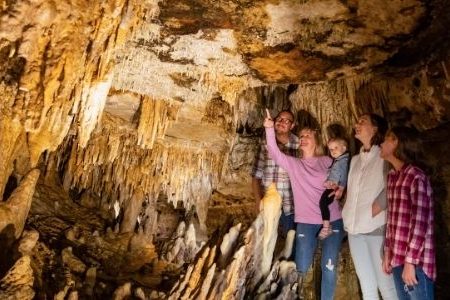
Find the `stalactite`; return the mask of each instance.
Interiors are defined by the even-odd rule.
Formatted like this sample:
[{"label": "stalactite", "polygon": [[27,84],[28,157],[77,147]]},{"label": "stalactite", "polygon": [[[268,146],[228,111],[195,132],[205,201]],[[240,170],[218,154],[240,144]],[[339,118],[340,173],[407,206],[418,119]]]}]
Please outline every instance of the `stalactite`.
[{"label": "stalactite", "polygon": [[414,112],[415,117],[409,122],[418,128],[427,129],[437,125],[444,118],[445,112],[444,105],[440,102],[435,89],[430,82],[430,74],[424,69],[409,76],[396,74],[389,76],[372,73],[364,74],[331,81],[305,84],[300,84],[298,88],[290,97],[294,111],[305,110],[315,117],[324,130],[331,123],[338,122],[350,129],[356,118],[364,113],[373,112],[389,118],[389,112],[405,109]]},{"label": "stalactite", "polygon": [[[93,130],[100,119],[111,83],[116,51],[125,45],[130,35],[144,23],[142,16],[151,11],[150,5],[157,8],[157,1],[148,1],[142,3],[121,1],[92,2],[86,1],[65,3],[53,2],[22,2],[12,3],[8,8],[16,13],[6,13],[0,26],[2,48],[10,50],[11,70],[18,69],[16,76],[0,84],[3,101],[0,106],[0,117],[19,119],[28,135],[31,158],[31,166],[35,166],[44,150],[54,151],[67,135],[72,122],[76,121],[72,129],[78,129],[79,145],[85,146]],[[81,11],[89,11],[89,14],[82,14]]]},{"label": "stalactite", "polygon": [[[208,206],[202,204],[210,198],[213,187],[217,184],[223,164],[222,158],[224,153],[201,148],[156,143],[151,151],[137,147],[137,137],[135,133],[116,129],[112,117],[105,116],[102,122],[102,126],[94,133],[90,141],[84,149],[77,147],[77,139],[72,143],[68,162],[65,167],[64,184],[66,189],[73,188],[84,189],[89,188],[111,204],[117,200],[122,209],[126,199],[131,199],[135,190],[140,189],[151,199],[156,199],[159,193],[165,193],[169,200],[175,207],[180,201],[187,210],[193,208],[206,210]],[[201,211],[198,215],[205,216],[205,212]],[[63,149],[59,156],[65,156]],[[57,161],[64,161],[60,157]]]},{"label": "stalactite", "polygon": [[166,130],[171,123],[176,115],[179,105],[174,105],[161,100],[152,100],[147,97],[143,97],[141,107],[139,125],[137,130],[138,138],[138,144],[144,149],[152,149],[156,139],[163,138]]},{"label": "stalactite", "polygon": [[331,81],[308,84],[301,84],[290,98],[292,102],[294,111],[306,110],[312,117],[316,118],[322,129],[322,133],[326,133],[325,129],[328,125],[338,122],[348,129],[352,127],[356,118],[361,114],[367,112],[375,112],[384,115],[386,111],[386,107],[389,91],[389,86],[385,80],[375,80],[372,75],[360,75]]},{"label": "stalactite", "polygon": [[[200,30],[194,34],[176,36],[173,44],[168,48],[160,35],[161,27],[154,24],[144,24],[131,41],[125,51],[119,52],[119,57],[115,72],[113,86],[118,90],[125,90],[149,96],[156,99],[178,99],[187,104],[196,107],[202,107],[205,101],[220,95],[224,101],[234,105],[239,94],[248,88],[263,85],[263,83],[250,74],[250,70],[242,61],[241,55],[236,51],[223,49],[236,49],[236,41],[232,30],[225,29],[217,30],[214,39],[202,39],[204,32]],[[166,55],[169,59],[160,59],[161,55]],[[188,64],[179,62],[188,60],[193,62]]]},{"label": "stalactite", "polygon": [[51,151],[55,151],[68,133],[73,117],[68,115],[62,108],[55,108],[55,110],[50,110],[44,120],[40,123],[38,128],[31,130],[28,135],[28,142],[30,154],[30,162],[32,167],[36,166],[42,153],[47,150]]},{"label": "stalactite", "polygon": [[80,123],[78,128],[79,132],[79,145],[84,148],[88,141],[92,132],[97,124],[101,118],[102,113],[105,105],[108,93],[111,86],[112,80],[112,74],[106,74],[100,82],[89,84],[83,88],[81,99],[81,104],[80,109],[81,113],[80,118]]}]

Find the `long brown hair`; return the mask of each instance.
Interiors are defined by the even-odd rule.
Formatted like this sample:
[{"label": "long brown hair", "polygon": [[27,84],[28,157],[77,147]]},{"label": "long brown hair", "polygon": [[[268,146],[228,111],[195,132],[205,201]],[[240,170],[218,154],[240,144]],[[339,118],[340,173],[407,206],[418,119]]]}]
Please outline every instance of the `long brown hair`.
[{"label": "long brown hair", "polygon": [[418,130],[414,128],[410,127],[402,126],[395,126],[388,131],[388,134],[393,134],[398,142],[397,146],[394,153],[394,156],[407,164],[411,164],[416,166],[423,170],[427,175],[431,175],[433,171],[433,164],[428,160],[427,160],[424,152],[422,140],[420,138],[420,134]]},{"label": "long brown hair", "polygon": [[371,146],[375,145],[379,146],[384,140],[384,137],[388,129],[388,124],[386,120],[382,117],[374,113],[365,113],[367,114],[363,114],[368,116],[372,125],[377,128],[377,130],[371,140]]}]

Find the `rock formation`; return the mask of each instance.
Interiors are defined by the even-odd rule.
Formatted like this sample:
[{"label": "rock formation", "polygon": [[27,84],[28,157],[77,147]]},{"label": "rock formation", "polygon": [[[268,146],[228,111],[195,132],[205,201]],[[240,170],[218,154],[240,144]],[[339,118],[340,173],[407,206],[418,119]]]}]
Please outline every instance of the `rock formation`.
[{"label": "rock formation", "polygon": [[3,233],[10,225],[14,235],[17,240],[21,236],[31,205],[33,195],[35,190],[35,186],[40,175],[40,171],[36,169],[32,169],[25,177],[7,200],[1,203],[0,204],[0,232]]}]

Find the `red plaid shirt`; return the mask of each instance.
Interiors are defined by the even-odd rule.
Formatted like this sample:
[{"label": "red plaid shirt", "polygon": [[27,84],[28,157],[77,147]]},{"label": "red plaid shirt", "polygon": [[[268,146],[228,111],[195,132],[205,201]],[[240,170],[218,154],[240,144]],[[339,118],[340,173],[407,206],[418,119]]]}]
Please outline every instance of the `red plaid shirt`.
[{"label": "red plaid shirt", "polygon": [[[289,215],[294,213],[294,208],[293,195],[290,180],[287,172],[276,164],[268,155],[266,140],[263,140],[251,172],[251,176],[256,178],[261,179],[264,191],[269,187],[272,182],[276,183],[276,187],[283,200],[282,205],[285,215]],[[299,157],[299,142],[298,137],[293,134],[290,134],[289,143],[284,144],[277,142],[279,148],[284,154],[295,157]]]},{"label": "red plaid shirt", "polygon": [[432,195],[432,191],[429,180],[422,170],[412,165],[405,164],[400,171],[391,170],[388,175],[387,195],[388,201],[388,215],[385,246],[385,253],[388,253],[391,260],[391,266],[395,267],[404,264],[405,262],[420,266],[428,277],[434,281],[436,278],[436,273],[434,239],[434,219]]}]

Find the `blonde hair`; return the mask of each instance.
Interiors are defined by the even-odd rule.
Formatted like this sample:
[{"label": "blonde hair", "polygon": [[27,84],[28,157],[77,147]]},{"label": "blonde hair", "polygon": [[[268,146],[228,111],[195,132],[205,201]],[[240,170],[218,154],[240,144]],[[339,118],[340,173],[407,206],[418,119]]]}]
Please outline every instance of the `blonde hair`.
[{"label": "blonde hair", "polygon": [[299,130],[299,135],[300,137],[300,132],[305,130],[308,131],[312,132],[315,142],[314,156],[323,156],[325,152],[324,150],[323,141],[320,129],[314,128],[304,127]]}]

